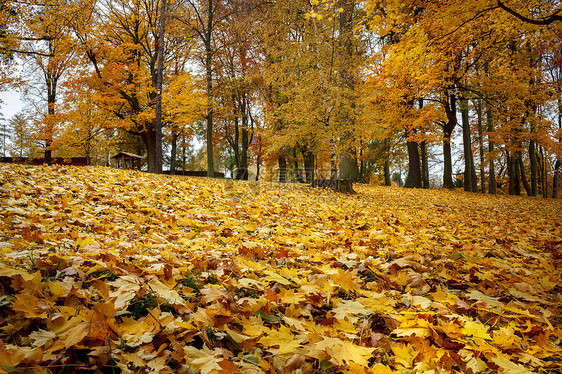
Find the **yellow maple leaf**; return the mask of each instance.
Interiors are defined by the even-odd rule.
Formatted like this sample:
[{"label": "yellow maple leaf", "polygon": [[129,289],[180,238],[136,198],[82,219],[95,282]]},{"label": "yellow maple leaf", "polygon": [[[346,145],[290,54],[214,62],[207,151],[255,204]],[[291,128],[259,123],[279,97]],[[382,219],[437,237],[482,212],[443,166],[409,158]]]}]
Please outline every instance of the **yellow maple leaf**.
[{"label": "yellow maple leaf", "polygon": [[269,330],[266,336],[262,337],[259,341],[260,344],[271,347],[275,346],[279,346],[279,350],[281,354],[290,353],[295,349],[300,346],[302,342],[306,340],[305,338],[298,338],[294,336],[289,328],[285,326],[281,326],[278,330]]},{"label": "yellow maple leaf", "polygon": [[479,321],[477,320],[472,320],[466,317],[459,318],[464,322],[464,328],[463,326],[460,333],[471,336],[475,338],[488,339],[493,339],[487,332],[488,328]]},{"label": "yellow maple leaf", "polygon": [[404,345],[400,345],[391,347],[392,352],[394,353],[394,357],[395,363],[401,365],[405,368],[411,368],[416,357],[418,353],[409,343]]},{"label": "yellow maple leaf", "polygon": [[280,293],[279,294],[280,301],[287,304],[297,304],[306,300],[306,298],[303,294],[299,293],[295,294],[295,289],[281,289]]},{"label": "yellow maple leaf", "polygon": [[318,351],[327,353],[331,358],[334,364],[341,366],[352,362],[362,366],[368,366],[368,360],[372,355],[376,348],[371,348],[358,346],[348,341],[337,338],[324,337],[323,340],[314,344],[314,349]]},{"label": "yellow maple leaf", "polygon": [[512,374],[531,374],[534,372],[529,370],[523,366],[513,362],[508,358],[503,356],[499,356],[491,359],[492,361],[502,369],[502,372]]}]

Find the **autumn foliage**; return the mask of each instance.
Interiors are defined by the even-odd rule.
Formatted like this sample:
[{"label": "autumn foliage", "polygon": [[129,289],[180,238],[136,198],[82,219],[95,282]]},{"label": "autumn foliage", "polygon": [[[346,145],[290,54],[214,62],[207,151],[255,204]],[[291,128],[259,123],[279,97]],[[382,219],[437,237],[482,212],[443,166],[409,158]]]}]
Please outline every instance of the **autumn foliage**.
[{"label": "autumn foliage", "polygon": [[165,176],[95,167],[31,167],[3,165],[0,170],[0,372],[45,372],[230,373],[396,373],[490,373],[553,373],[562,371],[560,276],[562,235],[560,202],[516,197],[484,196],[441,190],[428,191],[356,186],[358,194],[351,196],[290,184],[272,184]]}]

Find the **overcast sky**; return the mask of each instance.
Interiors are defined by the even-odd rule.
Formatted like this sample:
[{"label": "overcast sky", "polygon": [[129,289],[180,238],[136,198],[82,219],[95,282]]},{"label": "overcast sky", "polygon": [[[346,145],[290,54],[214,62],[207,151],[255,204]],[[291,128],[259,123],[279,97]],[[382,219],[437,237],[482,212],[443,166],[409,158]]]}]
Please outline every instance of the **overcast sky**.
[{"label": "overcast sky", "polygon": [[20,93],[13,91],[7,91],[5,92],[0,92],[0,96],[1,104],[0,111],[3,115],[6,120],[8,120],[15,114],[22,110],[23,104],[19,99],[20,97]]}]

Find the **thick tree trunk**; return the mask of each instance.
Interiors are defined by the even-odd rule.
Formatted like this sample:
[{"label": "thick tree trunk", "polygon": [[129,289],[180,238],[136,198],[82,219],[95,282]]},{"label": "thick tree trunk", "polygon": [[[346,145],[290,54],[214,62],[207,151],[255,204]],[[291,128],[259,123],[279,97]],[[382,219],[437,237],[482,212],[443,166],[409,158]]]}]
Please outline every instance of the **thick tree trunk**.
[{"label": "thick tree trunk", "polygon": [[284,157],[280,156],[278,157],[279,173],[279,182],[281,183],[285,183],[286,181],[286,161]]},{"label": "thick tree trunk", "polygon": [[451,148],[451,144],[450,133],[447,138],[446,136],[443,141],[443,152],[444,162],[443,187],[445,188],[454,189],[454,184],[452,178],[452,161]]},{"label": "thick tree trunk", "polygon": [[154,130],[147,130],[140,135],[146,148],[147,154],[147,168],[148,172],[156,173],[157,163],[156,156],[156,143],[155,139],[156,135]]},{"label": "thick tree trunk", "polygon": [[516,152],[511,152],[508,157],[508,164],[509,186],[509,195],[521,195],[520,171],[518,157]]},{"label": "thick tree trunk", "polygon": [[521,181],[525,189],[527,196],[533,196],[531,187],[528,182],[526,176],[524,165],[522,157],[521,152],[518,152],[518,156],[517,157],[518,159],[519,169]]},{"label": "thick tree trunk", "polygon": [[314,174],[314,167],[315,157],[313,153],[311,152],[305,152],[305,158],[304,162],[305,168],[305,173],[306,183],[311,184],[313,184],[315,175]]},{"label": "thick tree trunk", "polygon": [[301,172],[299,162],[297,158],[297,151],[296,147],[293,147],[293,164],[294,168],[295,178],[298,183],[304,183]]},{"label": "thick tree trunk", "polygon": [[341,104],[345,112],[340,119],[343,130],[340,143],[341,147],[339,170],[339,178],[345,180],[356,181],[359,175],[353,128],[355,124],[352,111],[354,104],[353,91],[355,91],[353,64],[353,24],[354,0],[339,0],[339,6],[341,11],[339,14],[339,26],[338,55],[341,65],[339,69],[340,75],[345,89],[350,90],[344,94],[345,101],[350,101]]},{"label": "thick tree trunk", "polygon": [[452,165],[451,142],[451,136],[457,124],[456,109],[456,95],[448,95],[447,100],[447,104],[445,107],[447,118],[447,122],[443,128],[443,150],[444,164],[443,187],[453,189],[454,185],[452,177]]},{"label": "thick tree trunk", "polygon": [[411,141],[407,141],[408,157],[408,172],[405,184],[405,188],[421,188],[422,186],[421,170],[420,163],[418,147],[418,143]]},{"label": "thick tree trunk", "polygon": [[494,130],[493,125],[493,113],[490,105],[487,103],[487,114],[486,112],[487,120],[488,141],[489,169],[489,194],[497,194],[497,184],[495,176],[495,169],[494,158],[493,153],[495,144],[491,138],[491,134]]}]

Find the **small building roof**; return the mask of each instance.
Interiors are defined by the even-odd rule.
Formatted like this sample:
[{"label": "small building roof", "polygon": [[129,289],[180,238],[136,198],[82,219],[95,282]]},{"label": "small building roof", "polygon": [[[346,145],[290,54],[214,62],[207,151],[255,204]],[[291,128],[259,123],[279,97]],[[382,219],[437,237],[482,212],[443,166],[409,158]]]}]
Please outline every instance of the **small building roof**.
[{"label": "small building roof", "polygon": [[120,158],[124,156],[129,157],[136,159],[144,159],[145,157],[130,153],[126,152],[120,152],[116,155],[111,157],[115,159],[118,158]]}]

